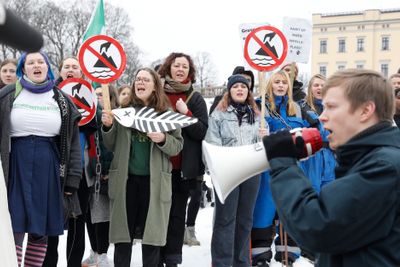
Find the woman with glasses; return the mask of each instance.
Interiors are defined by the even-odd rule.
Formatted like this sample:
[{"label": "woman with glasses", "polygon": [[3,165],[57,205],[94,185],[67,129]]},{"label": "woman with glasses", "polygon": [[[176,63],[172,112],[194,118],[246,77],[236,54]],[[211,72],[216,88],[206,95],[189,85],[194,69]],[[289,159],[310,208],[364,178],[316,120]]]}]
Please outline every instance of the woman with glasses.
[{"label": "woman with glasses", "polygon": [[[103,124],[102,133],[105,146],[114,153],[109,172],[110,222],[110,242],[115,244],[114,261],[114,267],[129,267],[132,253],[132,243],[134,239],[142,239],[142,256],[143,266],[152,267],[157,267],[159,263],[160,247],[166,243],[168,221],[171,205],[171,174],[172,166],[169,158],[179,153],[183,147],[183,142],[180,129],[164,133],[156,132],[145,133],[131,128],[126,128],[113,119],[112,111],[103,111],[102,120]],[[170,103],[162,88],[160,79],[156,72],[149,68],[142,68],[136,73],[130,103],[121,107],[152,107],[158,112],[164,112],[170,108]]]}]

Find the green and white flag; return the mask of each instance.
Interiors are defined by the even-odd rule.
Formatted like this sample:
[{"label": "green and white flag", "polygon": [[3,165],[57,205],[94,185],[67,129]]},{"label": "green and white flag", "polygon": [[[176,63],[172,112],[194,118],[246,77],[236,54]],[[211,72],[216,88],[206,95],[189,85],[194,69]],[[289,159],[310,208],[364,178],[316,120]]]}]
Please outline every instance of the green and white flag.
[{"label": "green and white flag", "polygon": [[103,0],[99,0],[97,5],[93,13],[92,14],[91,18],[85,33],[83,36],[83,42],[89,38],[95,35],[104,34],[105,32],[105,23],[104,8],[104,4]]}]

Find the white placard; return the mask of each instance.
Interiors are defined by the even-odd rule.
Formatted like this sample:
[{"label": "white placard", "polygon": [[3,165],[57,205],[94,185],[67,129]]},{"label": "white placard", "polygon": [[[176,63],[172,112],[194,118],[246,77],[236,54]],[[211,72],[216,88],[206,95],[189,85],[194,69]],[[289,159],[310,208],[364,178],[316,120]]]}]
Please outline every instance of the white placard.
[{"label": "white placard", "polygon": [[284,17],[283,22],[283,32],[287,40],[288,44],[288,50],[286,60],[287,62],[308,63],[310,52],[312,33],[312,25],[310,20],[299,18]]}]

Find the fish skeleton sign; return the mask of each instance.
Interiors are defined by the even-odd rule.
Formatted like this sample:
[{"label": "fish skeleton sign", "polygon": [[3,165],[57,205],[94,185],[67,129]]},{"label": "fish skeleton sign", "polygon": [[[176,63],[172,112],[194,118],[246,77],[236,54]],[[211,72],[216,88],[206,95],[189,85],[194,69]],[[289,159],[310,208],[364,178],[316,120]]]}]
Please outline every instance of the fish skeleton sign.
[{"label": "fish skeleton sign", "polygon": [[123,108],[111,110],[117,121],[122,125],[129,128],[133,128],[142,132],[166,132],[177,129],[185,127],[193,124],[197,122],[197,118],[189,117],[179,113],[168,110],[162,113],[157,113],[154,109],[149,107],[137,108],[130,107],[128,108]]}]

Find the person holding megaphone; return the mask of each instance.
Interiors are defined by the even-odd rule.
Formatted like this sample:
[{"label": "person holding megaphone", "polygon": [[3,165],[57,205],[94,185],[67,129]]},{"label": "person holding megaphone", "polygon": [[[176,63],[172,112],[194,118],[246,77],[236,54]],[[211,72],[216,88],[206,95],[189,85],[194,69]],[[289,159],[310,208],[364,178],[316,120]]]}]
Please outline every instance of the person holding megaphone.
[{"label": "person holding megaphone", "polygon": [[394,95],[389,83],[382,75],[374,71],[353,69],[338,72],[329,77],[322,90],[324,110],[319,118],[328,132],[329,147],[335,151],[338,165],[335,170],[336,179],[322,187],[319,195],[298,165],[299,150],[293,141],[292,135],[287,130],[274,133],[262,140],[271,169],[270,187],[279,217],[287,231],[300,246],[316,253],[315,266],[334,267],[352,267],[356,266],[371,267],[381,266],[390,267],[400,266],[400,157],[399,159],[400,147],[399,129],[392,125],[394,109]]},{"label": "person holding megaphone", "polygon": [[[213,231],[211,245],[212,266],[250,266],[250,234],[252,226],[253,216],[253,211],[257,195],[259,183],[259,174],[243,182],[234,189],[225,200],[224,205],[222,200],[216,197]],[[264,136],[268,134],[268,129],[264,128],[260,128],[260,114],[249,87],[248,80],[240,74],[229,77],[227,85],[227,91],[210,117],[209,122],[209,127],[206,136],[205,141],[214,145],[230,147],[254,144],[258,142]]]}]

